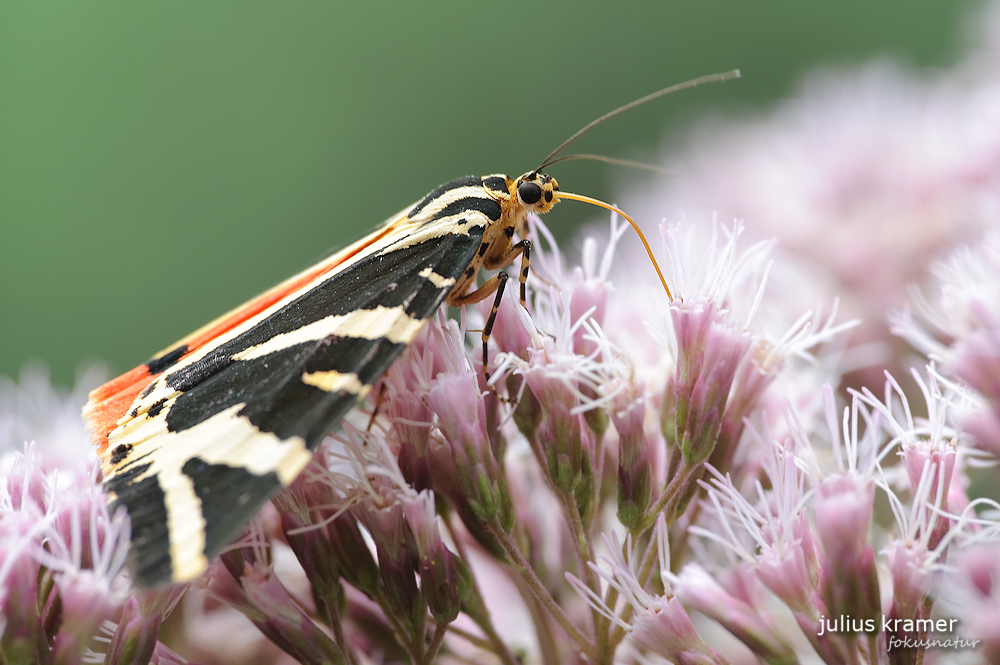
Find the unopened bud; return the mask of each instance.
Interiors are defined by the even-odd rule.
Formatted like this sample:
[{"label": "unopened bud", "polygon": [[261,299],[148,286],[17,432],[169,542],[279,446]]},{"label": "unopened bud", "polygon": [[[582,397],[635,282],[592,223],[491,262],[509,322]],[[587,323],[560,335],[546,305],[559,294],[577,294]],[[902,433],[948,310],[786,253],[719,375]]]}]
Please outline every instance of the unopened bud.
[{"label": "unopened bud", "polygon": [[730,391],[736,372],[749,347],[750,336],[728,324],[712,302],[699,302],[684,306],[672,305],[670,311],[677,340],[678,354],[676,374],[676,390],[677,402],[676,419],[677,437],[685,465],[690,466],[707,461],[716,444]]}]

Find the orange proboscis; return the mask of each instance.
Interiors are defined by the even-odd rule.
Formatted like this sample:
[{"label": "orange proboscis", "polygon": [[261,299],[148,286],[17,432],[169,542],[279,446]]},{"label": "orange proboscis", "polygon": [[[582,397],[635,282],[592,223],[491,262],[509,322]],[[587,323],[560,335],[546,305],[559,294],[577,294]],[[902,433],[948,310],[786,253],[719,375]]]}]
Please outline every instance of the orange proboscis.
[{"label": "orange proboscis", "polygon": [[672,301],[673,297],[659,266],[644,235],[638,226],[632,218],[622,210],[615,206],[593,198],[582,195],[559,191],[556,198],[580,201],[601,207],[616,213],[626,219],[638,235],[654,267],[668,298]]}]

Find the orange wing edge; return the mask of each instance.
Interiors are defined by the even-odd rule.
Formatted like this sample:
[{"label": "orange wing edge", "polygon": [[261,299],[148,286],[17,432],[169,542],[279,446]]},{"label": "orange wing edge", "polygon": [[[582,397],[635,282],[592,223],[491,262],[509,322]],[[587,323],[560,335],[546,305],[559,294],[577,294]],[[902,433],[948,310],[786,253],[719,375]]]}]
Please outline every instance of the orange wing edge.
[{"label": "orange wing edge", "polygon": [[172,365],[237,326],[267,309],[287,296],[334,269],[344,261],[389,233],[395,225],[406,214],[406,209],[389,220],[382,228],[321,262],[299,273],[211,322],[157,354],[148,362],[129,371],[91,391],[88,403],[83,410],[83,418],[106,474],[109,470],[110,459],[107,451],[110,435],[145,388]]}]

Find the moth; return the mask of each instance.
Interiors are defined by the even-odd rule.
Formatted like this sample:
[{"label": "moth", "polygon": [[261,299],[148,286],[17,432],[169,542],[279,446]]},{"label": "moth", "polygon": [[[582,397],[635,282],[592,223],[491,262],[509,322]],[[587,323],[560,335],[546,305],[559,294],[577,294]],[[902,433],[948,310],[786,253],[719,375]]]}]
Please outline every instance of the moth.
[{"label": "moth", "polygon": [[[660,91],[602,116],[565,141],[537,168],[514,179],[501,174],[462,177],[435,188],[421,200],[388,219],[379,229],[182,339],[143,364],[94,390],[83,414],[99,456],[111,510],[124,506],[131,520],[133,582],[143,587],[193,580],[243,528],[269,498],[296,478],[321,442],[368,392],[443,303],[459,307],[495,295],[494,316],[507,278],[503,272],[477,286],[477,273],[504,267],[520,257],[521,302],[529,268],[530,244],[522,237],[528,215],[547,213],[560,199],[580,200],[614,210],[636,225],[619,209],[588,197],[560,191],[557,181],[540,170],[570,157],[554,158],[568,143],[597,124],[632,107],[681,88],[732,77],[732,73],[705,77]],[[492,324],[492,315],[483,332],[484,367],[488,334]]]}]

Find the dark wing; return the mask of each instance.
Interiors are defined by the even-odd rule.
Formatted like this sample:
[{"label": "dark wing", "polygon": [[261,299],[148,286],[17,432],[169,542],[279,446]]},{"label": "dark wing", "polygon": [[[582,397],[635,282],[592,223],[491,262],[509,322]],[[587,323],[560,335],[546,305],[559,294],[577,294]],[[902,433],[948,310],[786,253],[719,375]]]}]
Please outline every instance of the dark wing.
[{"label": "dark wing", "polygon": [[[499,210],[455,210],[443,204],[430,207],[424,220],[401,219],[396,228],[375,232],[370,250],[357,253],[330,274],[324,275],[170,366],[143,389],[109,436],[102,458],[106,490],[114,506],[124,505],[131,517],[134,579],[142,586],[196,578],[219,551],[236,536],[267,499],[297,476],[311,458],[312,451],[367,391],[437,310],[461,275],[475,259],[487,221],[499,216]],[[480,185],[477,206],[483,205]]]}]

